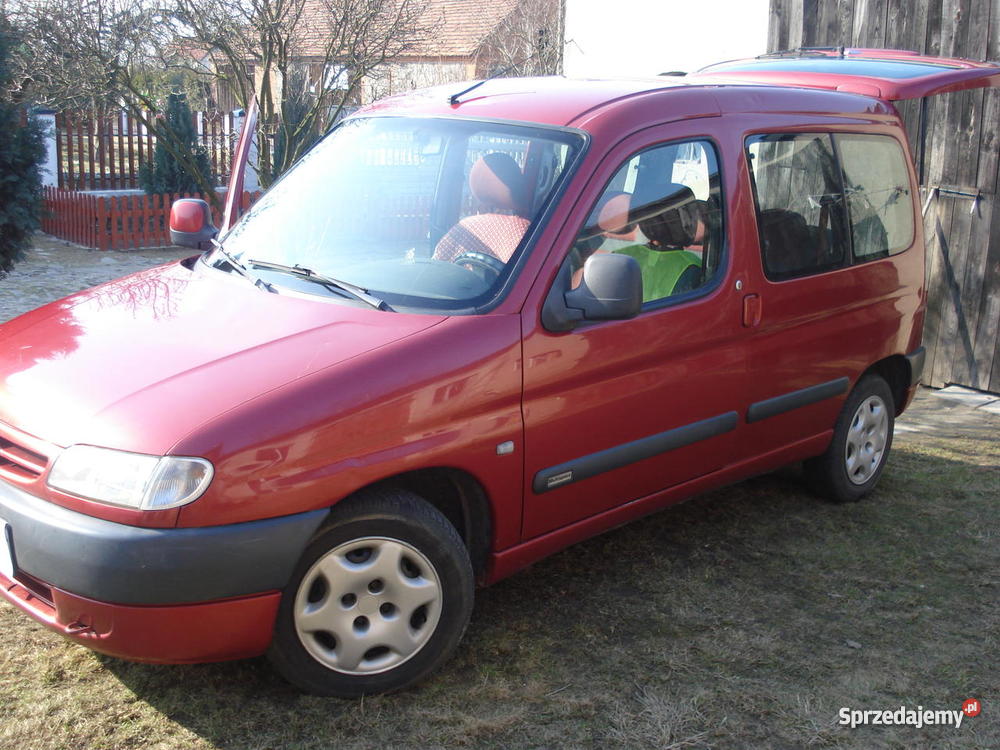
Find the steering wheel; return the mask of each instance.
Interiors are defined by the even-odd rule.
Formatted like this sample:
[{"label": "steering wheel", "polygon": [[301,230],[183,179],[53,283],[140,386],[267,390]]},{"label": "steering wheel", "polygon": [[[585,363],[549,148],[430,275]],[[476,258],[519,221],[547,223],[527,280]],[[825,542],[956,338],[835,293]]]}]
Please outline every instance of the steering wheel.
[{"label": "steering wheel", "polygon": [[505,270],[505,263],[494,256],[484,253],[472,251],[465,251],[453,259],[454,264],[462,266],[468,266],[475,270],[482,271],[488,280],[499,276]]}]

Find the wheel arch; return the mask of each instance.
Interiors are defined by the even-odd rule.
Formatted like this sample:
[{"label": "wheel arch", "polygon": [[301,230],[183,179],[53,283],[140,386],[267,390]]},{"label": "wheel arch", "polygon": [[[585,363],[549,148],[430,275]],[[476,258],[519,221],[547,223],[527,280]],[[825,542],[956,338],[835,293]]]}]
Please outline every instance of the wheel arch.
[{"label": "wheel arch", "polygon": [[481,584],[485,580],[493,537],[492,506],[482,484],[471,474],[463,470],[451,467],[430,467],[410,471],[383,478],[356,490],[348,498],[374,488],[394,487],[404,489],[414,493],[441,512],[456,529],[467,549],[477,582]]},{"label": "wheel arch", "polygon": [[898,417],[904,409],[907,399],[907,393],[911,380],[910,364],[904,356],[896,354],[885,358],[873,364],[859,376],[857,383],[868,374],[877,374],[888,384],[894,400],[894,416]]}]

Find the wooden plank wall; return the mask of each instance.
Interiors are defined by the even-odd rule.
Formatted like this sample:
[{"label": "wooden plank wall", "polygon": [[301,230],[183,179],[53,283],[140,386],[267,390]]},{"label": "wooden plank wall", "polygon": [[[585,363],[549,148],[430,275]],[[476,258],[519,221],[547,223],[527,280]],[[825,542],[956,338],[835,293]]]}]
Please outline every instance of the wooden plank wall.
[{"label": "wooden plank wall", "polygon": [[[935,386],[953,383],[1000,393],[1000,207],[996,206],[1000,157],[1000,89],[956,93],[930,98],[927,104],[927,134],[922,181],[924,186],[947,185],[980,190],[982,198],[974,206],[971,199],[941,194],[930,203],[925,219],[929,300],[923,340],[928,352],[923,382]],[[938,56],[1000,61],[1000,3],[996,0],[771,0],[768,44],[770,52],[807,46],[847,46],[907,49]],[[920,103],[908,102],[899,106],[919,164]]]}]

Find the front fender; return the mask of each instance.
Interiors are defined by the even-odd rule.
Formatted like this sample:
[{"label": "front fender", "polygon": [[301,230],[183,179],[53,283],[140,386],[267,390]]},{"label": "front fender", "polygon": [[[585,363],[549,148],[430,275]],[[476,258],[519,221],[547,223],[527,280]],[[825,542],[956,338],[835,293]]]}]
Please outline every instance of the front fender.
[{"label": "front fender", "polygon": [[[280,387],[211,420],[172,447],[173,454],[204,456],[213,462],[217,476],[205,496],[180,511],[179,526],[199,526],[234,523],[325,508],[369,484],[406,472],[429,467],[450,466],[466,471],[479,481],[494,505],[494,543],[499,549],[519,541],[521,516],[523,430],[521,416],[521,359],[519,318],[515,315],[452,317],[439,325]],[[496,446],[511,441],[514,451],[500,456]]]}]

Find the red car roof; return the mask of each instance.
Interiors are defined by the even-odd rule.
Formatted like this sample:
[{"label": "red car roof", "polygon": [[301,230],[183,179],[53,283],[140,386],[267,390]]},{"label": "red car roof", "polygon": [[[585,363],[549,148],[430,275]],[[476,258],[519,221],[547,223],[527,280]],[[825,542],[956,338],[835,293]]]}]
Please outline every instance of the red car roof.
[{"label": "red car roof", "polygon": [[[570,79],[554,76],[533,78],[500,78],[488,80],[452,102],[450,97],[472,86],[472,82],[462,82],[405,93],[384,99],[362,108],[355,115],[458,116],[519,121],[558,126],[571,126],[591,130],[605,126],[612,129],[626,120],[632,129],[640,127],[644,118],[651,124],[664,121],[666,112],[680,118],[718,115],[724,112],[760,112],[771,111],[839,114],[843,113],[890,114],[887,109],[868,98],[825,91],[804,92],[800,88],[721,85],[714,80],[696,80],[691,77],[661,77],[642,79]],[[611,102],[620,105],[609,109]]]},{"label": "red car roof", "polygon": [[490,79],[462,96],[453,104],[450,97],[471,87],[472,82],[459,82],[392,96],[364,107],[358,114],[456,115],[484,118],[498,118],[563,126],[568,125],[585,112],[614,100],[656,90],[683,87],[683,80],[674,78],[622,80],[578,80],[553,76],[549,77]]}]

